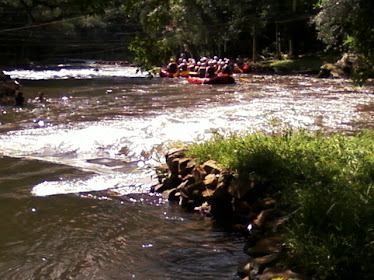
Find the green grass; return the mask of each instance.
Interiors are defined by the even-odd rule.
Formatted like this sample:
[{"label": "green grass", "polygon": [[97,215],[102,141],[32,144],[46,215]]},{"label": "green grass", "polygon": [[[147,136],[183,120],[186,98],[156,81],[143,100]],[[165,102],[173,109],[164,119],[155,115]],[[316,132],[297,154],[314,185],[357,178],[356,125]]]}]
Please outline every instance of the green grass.
[{"label": "green grass", "polygon": [[270,62],[270,66],[277,68],[277,67],[285,69],[289,71],[309,70],[318,71],[323,64],[328,63],[334,63],[341,57],[339,57],[335,55],[329,55],[321,54],[319,55],[307,56],[303,56],[295,58],[290,59],[276,60]]},{"label": "green grass", "polygon": [[289,131],[276,135],[268,135],[260,133],[243,136],[233,135],[225,139],[218,135],[210,141],[200,144],[195,144],[189,147],[189,155],[202,162],[211,159],[218,161],[225,168],[234,172],[238,178],[249,179],[256,177],[264,186],[264,195],[271,195],[277,199],[278,211],[289,218],[281,229],[286,244],[290,250],[289,264],[299,272],[313,275],[315,279],[374,279],[373,264],[374,251],[373,224],[374,220],[373,201],[374,169],[374,131],[368,131],[352,136],[337,133],[332,135],[314,134],[303,131],[295,132]]}]

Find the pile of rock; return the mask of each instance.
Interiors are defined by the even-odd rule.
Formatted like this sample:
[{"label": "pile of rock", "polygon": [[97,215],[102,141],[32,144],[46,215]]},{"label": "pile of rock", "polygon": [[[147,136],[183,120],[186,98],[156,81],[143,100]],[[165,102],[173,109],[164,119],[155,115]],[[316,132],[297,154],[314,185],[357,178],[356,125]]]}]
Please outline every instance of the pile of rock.
[{"label": "pile of rock", "polygon": [[320,71],[318,75],[319,78],[337,78],[341,77],[346,78],[350,77],[355,73],[356,73],[365,68],[365,66],[356,54],[346,53],[335,63],[327,63],[321,66]]},{"label": "pile of rock", "polygon": [[280,277],[287,279],[306,279],[301,276],[287,269],[283,261],[286,255],[286,251],[276,229],[286,219],[279,217],[276,208],[276,201],[272,198],[263,196],[263,185],[255,179],[241,179],[229,172],[224,170],[215,161],[209,161],[198,165],[193,158],[185,157],[185,151],[179,150],[166,154],[166,164],[158,168],[159,184],[153,187],[153,191],[160,193],[171,201],[177,201],[180,206],[190,210],[200,211],[205,215],[212,217],[224,226],[241,230],[249,235],[244,251],[250,256],[250,261],[238,269],[238,275],[243,279],[258,279],[265,280]]},{"label": "pile of rock", "polygon": [[21,89],[22,89],[21,85],[16,81],[11,79],[9,75],[5,75],[0,69],[0,105],[22,105],[24,100]]}]

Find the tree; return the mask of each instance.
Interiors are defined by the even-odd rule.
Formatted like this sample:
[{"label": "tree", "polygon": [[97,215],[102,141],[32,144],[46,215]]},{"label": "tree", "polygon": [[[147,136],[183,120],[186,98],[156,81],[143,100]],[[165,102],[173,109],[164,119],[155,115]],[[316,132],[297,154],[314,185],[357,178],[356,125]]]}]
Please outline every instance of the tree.
[{"label": "tree", "polygon": [[358,55],[369,67],[357,73],[355,78],[359,81],[364,80],[370,75],[372,75],[374,63],[374,54],[373,50],[374,40],[374,20],[373,16],[374,10],[374,2],[367,0],[322,0],[319,6],[320,10],[314,19],[318,33],[318,37],[326,44],[328,48],[334,48],[340,51],[349,51]]},{"label": "tree", "polygon": [[3,61],[22,62],[26,60],[38,60],[61,55],[102,50],[105,48],[110,48],[112,42],[105,42],[111,39],[105,31],[110,29],[113,18],[106,8],[110,8],[115,4],[115,0],[84,0],[84,1],[72,0],[0,0],[0,15],[2,28],[0,30],[0,51],[2,54]]}]

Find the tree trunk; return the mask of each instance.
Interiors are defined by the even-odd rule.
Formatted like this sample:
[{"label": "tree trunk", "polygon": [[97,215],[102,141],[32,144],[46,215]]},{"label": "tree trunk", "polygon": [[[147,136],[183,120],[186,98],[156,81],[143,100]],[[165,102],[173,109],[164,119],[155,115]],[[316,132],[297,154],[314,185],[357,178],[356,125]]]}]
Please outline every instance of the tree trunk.
[{"label": "tree trunk", "polygon": [[257,61],[257,49],[256,30],[256,29],[254,25],[252,29],[253,33],[252,50],[252,61],[255,62]]}]

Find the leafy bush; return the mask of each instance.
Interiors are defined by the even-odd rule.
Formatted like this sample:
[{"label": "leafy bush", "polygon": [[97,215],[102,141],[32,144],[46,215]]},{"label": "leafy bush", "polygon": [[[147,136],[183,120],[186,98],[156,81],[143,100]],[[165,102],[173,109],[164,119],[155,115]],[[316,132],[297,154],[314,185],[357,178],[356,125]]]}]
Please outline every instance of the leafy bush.
[{"label": "leafy bush", "polygon": [[299,271],[312,275],[317,279],[374,279],[372,260],[374,255],[373,228],[374,215],[373,208],[374,160],[374,131],[369,131],[350,136],[339,133],[331,135],[319,133],[313,134],[303,131],[295,132],[290,131],[277,135],[267,135],[260,133],[244,136],[233,135],[225,139],[218,135],[212,140],[202,144],[191,145],[189,154],[202,161],[210,159],[218,161],[226,168],[235,172],[239,178],[249,179],[254,176],[266,186],[267,195],[271,195],[277,198],[279,211],[289,218],[282,228],[283,239],[290,250],[289,264]]}]

